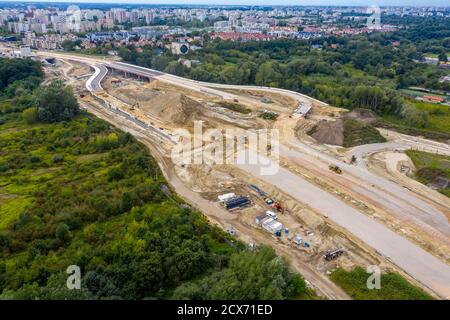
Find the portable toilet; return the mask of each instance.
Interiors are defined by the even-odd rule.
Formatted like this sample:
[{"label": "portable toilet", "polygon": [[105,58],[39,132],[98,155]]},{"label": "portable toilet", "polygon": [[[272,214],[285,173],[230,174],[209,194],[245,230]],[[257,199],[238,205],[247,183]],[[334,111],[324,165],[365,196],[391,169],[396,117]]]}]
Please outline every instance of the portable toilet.
[{"label": "portable toilet", "polygon": [[289,234],[289,228],[286,227],[285,230],[285,234]]}]

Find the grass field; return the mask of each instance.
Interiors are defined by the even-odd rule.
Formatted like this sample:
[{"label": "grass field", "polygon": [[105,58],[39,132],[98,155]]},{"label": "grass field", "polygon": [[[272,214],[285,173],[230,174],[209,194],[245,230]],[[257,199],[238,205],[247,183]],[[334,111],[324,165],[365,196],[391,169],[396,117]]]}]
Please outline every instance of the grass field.
[{"label": "grass field", "polygon": [[[434,58],[438,58],[438,54],[430,53],[428,53],[424,55],[425,57]],[[447,57],[450,58],[450,52],[447,52]]]},{"label": "grass field", "polygon": [[371,290],[367,288],[367,280],[370,275],[361,267],[358,267],[349,272],[339,268],[330,275],[331,279],[337,284],[351,297],[356,300],[429,300],[433,299],[430,295],[421,289],[411,284],[398,274],[394,273],[383,273],[381,276],[381,289],[373,289]]},{"label": "grass field", "polygon": [[344,122],[344,147],[350,147],[364,144],[377,143],[385,142],[386,140],[374,127],[369,124],[359,121],[352,119],[345,119]]},{"label": "grass field", "polygon": [[400,132],[412,135],[421,135],[431,139],[443,141],[450,139],[450,107],[445,105],[438,104],[434,104],[422,101],[411,100],[410,102],[420,110],[426,110],[429,114],[427,127],[419,128],[409,126],[405,121],[405,120],[397,116],[391,115],[384,115],[381,120],[384,124],[381,123],[377,124],[385,127],[390,127]]},{"label": "grass field", "polygon": [[[439,177],[450,180],[450,156],[439,155],[418,151],[411,150],[407,150],[406,152],[413,162],[416,168],[415,177],[417,180],[425,184],[429,184],[434,182]],[[436,189],[440,192],[450,197],[450,188],[446,188]]]},{"label": "grass field", "polygon": [[408,89],[399,89],[401,90],[397,90],[401,93],[403,93],[409,96],[416,97],[422,97],[428,95],[430,95],[438,97],[445,99],[449,97],[447,96],[431,92],[429,93],[416,90]]}]

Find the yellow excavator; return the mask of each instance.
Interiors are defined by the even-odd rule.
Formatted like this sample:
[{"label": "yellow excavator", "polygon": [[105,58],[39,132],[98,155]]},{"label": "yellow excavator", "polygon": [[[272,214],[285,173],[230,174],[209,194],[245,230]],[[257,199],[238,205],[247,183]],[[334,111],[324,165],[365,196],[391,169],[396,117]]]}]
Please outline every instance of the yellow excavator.
[{"label": "yellow excavator", "polygon": [[338,174],[342,174],[342,169],[339,167],[335,165],[329,165],[329,170],[330,170]]}]

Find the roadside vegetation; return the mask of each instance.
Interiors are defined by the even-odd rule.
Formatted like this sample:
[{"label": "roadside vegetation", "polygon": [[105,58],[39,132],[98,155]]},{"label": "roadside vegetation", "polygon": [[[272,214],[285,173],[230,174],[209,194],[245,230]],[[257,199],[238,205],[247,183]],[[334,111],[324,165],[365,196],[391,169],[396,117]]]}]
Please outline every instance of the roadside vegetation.
[{"label": "roadside vegetation", "polygon": [[268,111],[264,111],[259,114],[259,117],[266,120],[276,120],[278,117],[280,115],[274,112]]},{"label": "roadside vegetation", "polygon": [[[209,223],[202,214],[192,209],[170,191],[157,164],[145,147],[129,134],[119,131],[100,119],[82,112],[73,103],[71,91],[60,82],[54,82],[46,87],[24,88],[29,78],[12,81],[7,78],[0,100],[0,299],[108,299],[181,298],[202,299],[207,298],[230,299],[308,299],[316,297],[301,276],[293,272],[288,262],[275,254],[273,249],[263,246],[250,250],[242,243]],[[82,290],[68,290],[66,268],[71,265],[79,265],[82,275]],[[9,60],[4,63],[28,64],[27,68],[40,70],[39,65],[25,60]],[[16,95],[8,98],[9,85],[16,86]]]},{"label": "roadside vegetation", "polygon": [[223,101],[219,101],[221,102],[216,103],[216,106],[228,109],[232,111],[244,114],[248,114],[251,113],[251,109],[248,108],[240,104],[236,103],[229,102]]},{"label": "roadside vegetation", "polygon": [[440,192],[450,197],[450,157],[442,155],[412,150],[405,150],[406,154],[410,157],[413,162],[416,169],[414,176],[417,180],[424,184],[429,185],[435,188]]},{"label": "roadside vegetation", "polygon": [[334,271],[330,276],[333,281],[338,285],[351,297],[356,300],[430,300],[434,298],[420,288],[411,284],[398,274],[393,272],[381,274],[381,282],[380,280],[381,289],[373,289],[371,290],[367,288],[367,280],[370,275],[361,267],[357,267],[350,272],[340,268]]}]

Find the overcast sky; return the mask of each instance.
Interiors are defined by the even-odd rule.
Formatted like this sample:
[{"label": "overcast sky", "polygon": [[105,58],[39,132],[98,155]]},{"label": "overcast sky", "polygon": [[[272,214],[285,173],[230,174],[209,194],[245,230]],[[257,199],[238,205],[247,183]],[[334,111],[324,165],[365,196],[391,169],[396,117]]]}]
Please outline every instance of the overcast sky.
[{"label": "overcast sky", "polygon": [[[336,5],[348,5],[363,6],[374,5],[385,6],[389,5],[394,6],[398,5],[407,6],[450,6],[449,1],[447,0],[71,0],[49,0],[45,1],[34,1],[37,2],[75,2],[98,3],[120,3],[127,4],[134,3],[157,4],[207,4],[230,5]],[[14,2],[14,0],[5,0],[8,2]]]}]

